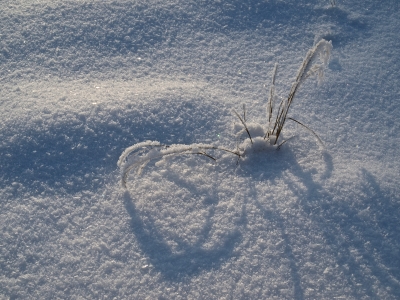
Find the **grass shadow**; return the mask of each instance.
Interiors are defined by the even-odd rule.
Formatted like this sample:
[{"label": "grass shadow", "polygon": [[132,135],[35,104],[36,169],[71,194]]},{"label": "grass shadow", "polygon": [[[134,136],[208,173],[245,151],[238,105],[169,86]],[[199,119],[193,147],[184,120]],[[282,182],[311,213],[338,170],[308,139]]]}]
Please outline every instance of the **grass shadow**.
[{"label": "grass shadow", "polygon": [[[400,294],[400,238],[398,234],[400,227],[399,219],[400,211],[400,205],[395,196],[381,187],[372,173],[365,169],[359,170],[359,184],[349,183],[351,192],[347,193],[341,192],[336,193],[325,189],[320,182],[330,178],[334,170],[334,166],[331,155],[327,151],[323,153],[322,158],[325,168],[320,177],[320,181],[315,181],[315,170],[305,170],[297,161],[295,156],[290,149],[286,149],[275,158],[283,161],[276,161],[272,164],[273,159],[267,159],[261,164],[259,160],[250,162],[240,168],[239,175],[244,176],[251,176],[253,183],[257,181],[273,180],[280,177],[283,172],[290,174],[284,181],[295,198],[299,213],[305,214],[305,218],[309,218],[322,234],[325,247],[334,258],[342,275],[345,279],[344,285],[350,288],[351,292],[348,296],[357,299],[364,297],[373,298],[381,298],[375,284],[379,283],[391,298]],[[301,261],[293,252],[293,237],[289,236],[292,224],[290,220],[285,220],[279,213],[278,209],[266,209],[258,199],[255,184],[254,187],[254,202],[262,214],[265,220],[272,221],[279,230],[284,241],[284,252],[288,259],[294,290],[294,299],[305,299],[305,285],[300,274],[302,266]],[[263,170],[270,165],[274,171]]]},{"label": "grass shadow", "polygon": [[[288,182],[288,186],[298,199],[299,206],[320,229],[324,237],[326,245],[334,256],[337,263],[346,280],[346,285],[351,287],[352,297],[357,298],[367,297],[372,298],[380,298],[374,285],[376,285],[376,279],[381,285],[386,286],[387,292],[393,296],[400,294],[400,254],[399,250],[400,240],[398,233],[400,229],[398,218],[400,214],[400,205],[394,198],[383,191],[372,173],[363,168],[360,172],[361,184],[350,194],[333,194],[325,189],[312,178],[312,174],[303,170],[300,165],[295,164],[291,170],[292,173],[307,189],[299,189],[295,183]],[[327,170],[333,168],[328,157]]]},{"label": "grass shadow", "polygon": [[142,250],[149,259],[155,270],[161,273],[166,280],[175,281],[180,281],[189,276],[195,276],[201,272],[220,267],[225,261],[232,257],[235,246],[241,239],[241,235],[238,230],[234,230],[226,236],[221,245],[208,249],[204,248],[203,244],[207,242],[208,237],[212,224],[213,209],[210,210],[197,243],[189,244],[183,240],[175,239],[179,245],[181,250],[175,253],[168,244],[164,240],[163,236],[157,229],[153,221],[144,222],[139,211],[136,207],[133,198],[129,192],[125,191],[123,195],[123,199],[125,207],[130,217],[130,226]]},{"label": "grass shadow", "polygon": [[[237,174],[241,176],[251,176],[252,180],[253,199],[254,203],[261,213],[264,219],[268,221],[272,230],[274,228],[279,232],[283,240],[283,247],[284,255],[288,261],[288,265],[293,286],[293,299],[300,300],[305,299],[304,286],[300,272],[300,259],[294,253],[292,245],[293,243],[290,236],[290,227],[286,220],[281,215],[275,204],[270,209],[266,209],[263,204],[258,200],[256,183],[268,181],[274,182],[274,180],[282,177],[283,173],[288,172],[292,172],[297,169],[303,170],[301,166],[299,165],[295,154],[288,144],[279,150],[271,152],[269,156],[266,156],[265,153],[258,153],[243,164]],[[333,168],[332,158],[329,153],[324,151],[322,156],[325,167],[323,176],[327,178],[331,176]],[[303,171],[303,180],[308,182],[313,179],[310,174]]]}]

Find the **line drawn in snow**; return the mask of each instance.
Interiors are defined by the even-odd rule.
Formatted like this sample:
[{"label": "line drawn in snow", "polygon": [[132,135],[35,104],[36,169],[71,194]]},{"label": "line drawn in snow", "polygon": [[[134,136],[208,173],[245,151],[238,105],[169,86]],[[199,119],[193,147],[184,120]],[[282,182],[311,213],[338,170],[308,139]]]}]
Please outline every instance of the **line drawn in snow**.
[{"label": "line drawn in snow", "polygon": [[217,150],[238,156],[238,161],[250,153],[267,151],[272,149],[277,150],[291,138],[280,141],[281,134],[287,119],[300,125],[312,133],[321,145],[324,143],[314,131],[302,122],[288,116],[288,113],[296,93],[301,85],[306,79],[315,75],[317,76],[318,84],[322,81],[325,69],[329,61],[332,48],[332,42],[322,39],[313,47],[308,51],[299,69],[294,82],[287,98],[283,98],[278,107],[278,110],[275,118],[273,118],[275,93],[275,80],[278,64],[274,66],[271,83],[268,96],[267,111],[267,125],[266,127],[261,124],[255,123],[246,123],[246,109],[244,104],[242,116],[236,110],[232,110],[240,122],[236,127],[238,137],[244,135],[248,137],[242,143],[232,150],[225,147],[216,146],[211,144],[194,143],[189,145],[181,144],[166,145],[156,141],[146,141],[135,144],[125,149],[119,158],[117,164],[120,168],[122,172],[121,184],[125,188],[130,171],[137,168],[137,175],[140,175],[143,170],[150,161],[155,160],[160,160],[166,157],[180,155],[186,155],[191,154],[204,156],[216,162],[216,158],[209,153],[210,150]]}]

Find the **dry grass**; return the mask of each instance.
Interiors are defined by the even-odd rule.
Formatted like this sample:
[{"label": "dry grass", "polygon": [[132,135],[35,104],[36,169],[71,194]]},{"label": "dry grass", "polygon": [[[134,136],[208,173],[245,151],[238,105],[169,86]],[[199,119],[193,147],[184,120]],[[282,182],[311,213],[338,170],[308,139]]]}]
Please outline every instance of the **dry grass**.
[{"label": "dry grass", "polygon": [[[288,116],[289,110],[292,104],[297,91],[304,81],[311,76],[317,75],[319,81],[322,79],[324,70],[329,60],[332,47],[332,43],[325,40],[321,40],[312,48],[307,53],[299,69],[294,82],[287,98],[282,100],[278,108],[277,113],[275,118],[273,118],[274,109],[275,87],[275,81],[277,70],[277,63],[274,68],[268,97],[267,110],[267,127],[262,136],[252,137],[250,130],[246,122],[246,108],[243,104],[243,117],[234,109],[234,113],[240,121],[243,127],[243,135],[245,131],[251,146],[245,144],[238,146],[236,150],[231,150],[227,148],[206,144],[196,144],[184,145],[180,144],[172,145],[163,145],[156,141],[149,141],[138,143],[129,147],[123,151],[118,161],[118,165],[122,171],[122,186],[126,187],[128,176],[131,170],[136,169],[139,176],[145,167],[151,160],[159,160],[165,157],[170,156],[193,154],[200,155],[216,161],[216,158],[206,151],[217,150],[238,156],[238,160],[253,148],[260,147],[260,138],[264,145],[260,148],[271,147],[278,149],[289,140],[279,142],[283,128],[287,120],[295,122],[310,131],[322,145],[322,141],[316,133],[305,124]],[[254,138],[256,138],[257,143],[254,143]]]}]

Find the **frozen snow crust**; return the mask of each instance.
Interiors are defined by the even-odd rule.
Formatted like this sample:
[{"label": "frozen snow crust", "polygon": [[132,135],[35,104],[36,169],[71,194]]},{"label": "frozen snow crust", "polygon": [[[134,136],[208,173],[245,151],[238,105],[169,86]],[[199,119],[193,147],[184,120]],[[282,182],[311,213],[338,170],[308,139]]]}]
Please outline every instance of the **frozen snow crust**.
[{"label": "frozen snow crust", "polygon": [[[400,295],[400,228],[399,53],[400,3],[396,1],[336,1],[336,8],[327,1],[174,1],[85,1],[3,0],[0,12],[0,299],[360,299],[398,299]],[[277,151],[260,142],[260,124],[265,130],[269,85],[274,64],[279,62],[275,85],[277,100],[287,97],[299,66],[308,50],[322,38],[333,41],[332,57],[321,85],[309,80],[300,88],[288,115],[303,122],[318,133],[326,148],[322,150],[312,134],[294,122],[285,124],[282,138],[290,140]],[[260,149],[238,160],[235,155],[221,152],[211,153],[218,163],[203,155],[182,155],[148,163],[139,176],[131,172],[126,189],[122,188],[117,162],[124,148],[148,140],[170,145],[211,144],[219,147]],[[245,102],[248,128],[254,135],[255,147],[249,147],[246,133],[236,136],[243,128],[231,109],[240,113]]]}]

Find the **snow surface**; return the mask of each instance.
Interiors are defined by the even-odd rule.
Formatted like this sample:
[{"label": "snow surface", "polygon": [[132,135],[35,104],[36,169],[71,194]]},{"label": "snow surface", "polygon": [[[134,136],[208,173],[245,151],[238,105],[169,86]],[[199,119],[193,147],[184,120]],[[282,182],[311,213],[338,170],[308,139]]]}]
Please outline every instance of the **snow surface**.
[{"label": "snow surface", "polygon": [[[400,299],[400,123],[400,38],[400,2],[396,0],[337,0],[334,8],[328,0],[232,0],[221,1],[153,0],[140,1],[110,0],[99,1],[1,0],[0,12],[0,299]],[[309,79],[299,90],[289,114],[317,132],[326,146],[321,150],[313,135],[295,123],[285,124],[284,137],[295,136],[278,151],[256,152],[237,163],[237,157],[215,153],[217,163],[203,156],[188,155],[148,164],[140,177],[130,174],[126,190],[121,187],[117,161],[124,149],[136,143],[151,140],[169,144],[209,143],[234,149],[237,144],[233,130],[239,120],[231,113],[246,104],[248,121],[265,124],[269,83],[275,63],[279,63],[275,86],[278,96],[286,97],[305,53],[322,38],[333,41],[332,57],[321,86]]]}]

